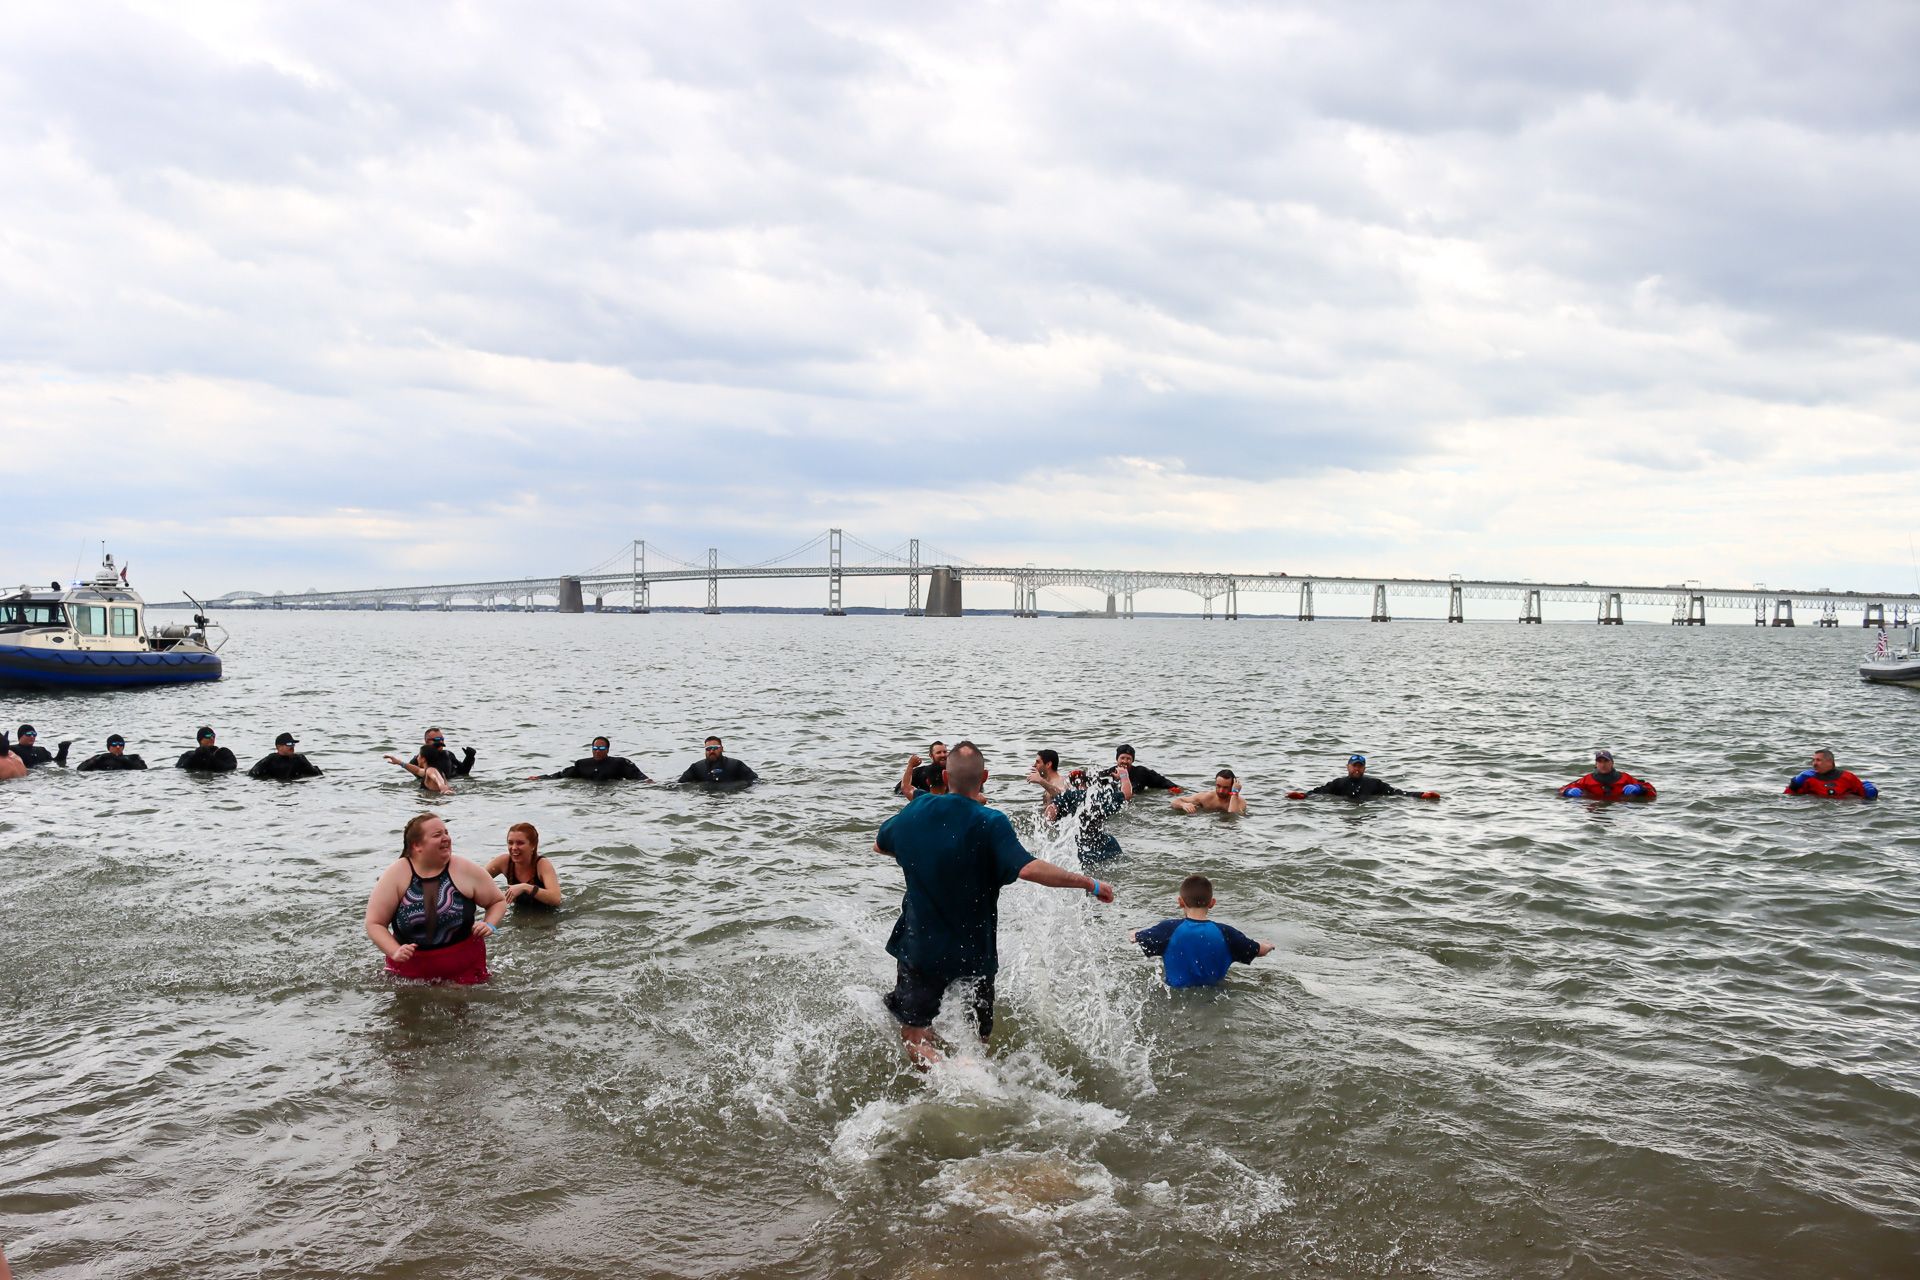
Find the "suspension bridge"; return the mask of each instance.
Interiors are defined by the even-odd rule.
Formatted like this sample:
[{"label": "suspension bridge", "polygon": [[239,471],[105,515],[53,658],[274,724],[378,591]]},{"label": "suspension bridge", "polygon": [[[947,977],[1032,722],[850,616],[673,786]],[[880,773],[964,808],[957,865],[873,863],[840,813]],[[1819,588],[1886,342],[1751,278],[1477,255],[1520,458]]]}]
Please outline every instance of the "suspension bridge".
[{"label": "suspension bridge", "polygon": [[[546,577],[308,592],[237,590],[205,603],[230,608],[321,609],[526,609],[650,611],[655,586],[705,582],[705,613],[721,613],[721,583],[813,579],[824,583],[823,614],[843,616],[843,586],[848,578],[891,578],[905,581],[907,616],[960,616],[965,583],[1010,586],[1011,614],[1040,617],[1042,591],[1058,603],[1050,612],[1131,618],[1143,593],[1177,593],[1198,602],[1200,618],[1239,619],[1241,595],[1289,597],[1273,613],[1312,622],[1330,597],[1348,597],[1367,606],[1342,615],[1390,623],[1397,599],[1445,598],[1448,622],[1466,622],[1468,601],[1498,603],[1473,610],[1476,618],[1542,623],[1547,603],[1584,603],[1600,625],[1623,625],[1627,606],[1652,606],[1670,613],[1673,625],[1706,625],[1708,609],[1736,610],[1759,626],[1907,625],[1920,617],[1920,592],[1870,592],[1773,588],[1757,583],[1742,587],[1707,587],[1695,582],[1645,585],[1486,579],[1377,577],[1273,571],[1265,573],[1052,567],[979,564],[909,539],[891,548],[877,548],[836,527],[777,557],[741,565],[709,547],[703,561],[678,557],[645,540],[635,540],[590,569]],[[976,611],[987,601],[977,589],[969,594]]]}]

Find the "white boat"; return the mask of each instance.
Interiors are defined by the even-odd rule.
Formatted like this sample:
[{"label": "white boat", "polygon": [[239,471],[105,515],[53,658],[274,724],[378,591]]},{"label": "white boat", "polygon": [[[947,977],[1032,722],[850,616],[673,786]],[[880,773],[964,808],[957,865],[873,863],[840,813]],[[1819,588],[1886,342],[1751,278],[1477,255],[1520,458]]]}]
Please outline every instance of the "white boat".
[{"label": "white boat", "polygon": [[0,687],[53,688],[98,688],[133,687],[217,680],[223,675],[218,642],[209,643],[208,629],[225,632],[198,613],[191,624],[146,627],[144,602],[107,555],[92,581],[63,590],[56,582],[48,591],[22,586],[16,593],[0,596]]},{"label": "white boat", "polygon": [[1904,635],[1903,642],[1891,648],[1885,647],[1885,632],[1882,633],[1882,645],[1865,657],[1859,668],[1861,678],[1870,682],[1920,685],[1920,627],[1912,627]]}]

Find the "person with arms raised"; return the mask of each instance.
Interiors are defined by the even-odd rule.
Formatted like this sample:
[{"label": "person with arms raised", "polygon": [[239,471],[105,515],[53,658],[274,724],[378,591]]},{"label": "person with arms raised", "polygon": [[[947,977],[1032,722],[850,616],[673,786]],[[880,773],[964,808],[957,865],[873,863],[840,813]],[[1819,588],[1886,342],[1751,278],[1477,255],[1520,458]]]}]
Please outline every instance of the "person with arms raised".
[{"label": "person with arms raised", "polygon": [[37,746],[37,732],[32,724],[21,724],[17,730],[12,750],[26,767],[31,768],[51,763],[65,768],[71,740],[63,740],[58,743],[58,753],[50,753],[43,747]]}]

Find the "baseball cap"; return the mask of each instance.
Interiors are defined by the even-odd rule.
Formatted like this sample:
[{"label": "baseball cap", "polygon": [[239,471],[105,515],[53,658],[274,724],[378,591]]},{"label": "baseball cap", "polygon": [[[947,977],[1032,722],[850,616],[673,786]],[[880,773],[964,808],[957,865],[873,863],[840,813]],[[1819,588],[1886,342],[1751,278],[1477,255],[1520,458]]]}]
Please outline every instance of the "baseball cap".
[{"label": "baseball cap", "polygon": [[1349,756],[1348,764],[1356,764],[1365,765],[1367,762],[1366,756],[1356,753]]},{"label": "baseball cap", "polygon": [[1605,760],[1609,762],[1613,761],[1614,757],[1610,750],[1604,749],[1596,749],[1594,756],[1594,760]]},{"label": "baseball cap", "polygon": [[116,733],[107,737],[106,744],[109,748],[116,745],[125,746],[125,740],[123,736]]},{"label": "baseball cap", "polygon": [[297,743],[298,739],[289,732],[281,732],[276,737],[274,741],[275,745],[292,745]]},{"label": "baseball cap", "polygon": [[196,732],[196,740],[202,740],[215,737],[215,732],[211,727],[205,726],[201,726]]}]

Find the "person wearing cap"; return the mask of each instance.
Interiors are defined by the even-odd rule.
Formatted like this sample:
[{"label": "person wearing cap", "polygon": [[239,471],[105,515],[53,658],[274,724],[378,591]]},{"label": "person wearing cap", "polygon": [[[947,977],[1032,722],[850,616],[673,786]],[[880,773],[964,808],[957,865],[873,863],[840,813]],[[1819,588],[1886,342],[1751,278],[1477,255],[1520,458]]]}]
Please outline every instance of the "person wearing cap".
[{"label": "person wearing cap", "polygon": [[275,752],[260,759],[249,771],[249,777],[261,780],[290,781],[305,778],[322,776],[322,771],[310,762],[305,755],[294,750],[298,740],[290,732],[282,732],[275,737]]},{"label": "person wearing cap", "polygon": [[182,754],[176,761],[176,768],[197,772],[218,773],[231,772],[237,770],[237,759],[229,749],[217,745],[215,732],[211,727],[201,726],[196,733],[196,748]]},{"label": "person wearing cap", "polygon": [[1360,801],[1382,796],[1409,797],[1438,801],[1441,795],[1435,791],[1411,792],[1398,789],[1378,778],[1366,775],[1367,761],[1366,756],[1356,753],[1349,757],[1346,775],[1308,791],[1294,791],[1286,793],[1289,800],[1302,800],[1314,795],[1324,795]]},{"label": "person wearing cap", "polygon": [[744,787],[758,780],[758,775],[745,763],[725,756],[723,740],[715,735],[705,738],[703,758],[689,766],[677,780],[682,784],[696,784],[708,787]]},{"label": "person wearing cap", "polygon": [[1216,773],[1212,789],[1197,794],[1175,797],[1170,804],[1174,810],[1187,814],[1203,812],[1218,812],[1233,815],[1244,815],[1246,808],[1239,781],[1231,768],[1223,766]]},{"label": "person wearing cap", "polygon": [[1557,794],[1567,798],[1592,798],[1610,801],[1627,799],[1648,800],[1655,798],[1656,791],[1653,785],[1615,768],[1614,758],[1610,750],[1603,749],[1595,751],[1593,771],[1579,779],[1560,788]]},{"label": "person wearing cap", "polygon": [[1145,790],[1166,790],[1175,795],[1183,793],[1184,788],[1152,769],[1136,763],[1136,754],[1132,745],[1123,743],[1116,748],[1116,765],[1108,771],[1110,776],[1123,772],[1128,776],[1128,795]]},{"label": "person wearing cap", "polygon": [[21,724],[16,731],[12,752],[28,768],[50,763],[65,767],[71,740],[59,741],[57,753],[50,753],[43,747],[37,746],[37,732],[32,724]]},{"label": "person wearing cap", "polygon": [[77,766],[77,772],[144,770],[149,767],[140,756],[126,754],[124,736],[115,733],[106,740],[106,752],[88,758]]},{"label": "person wearing cap", "polygon": [[652,781],[627,757],[610,755],[610,739],[599,735],[589,744],[590,756],[577,760],[572,764],[551,774],[530,776],[529,780],[547,780],[576,779],[596,782],[613,781]]},{"label": "person wearing cap", "polygon": [[1868,800],[1878,799],[1878,790],[1873,782],[1861,779],[1851,772],[1837,768],[1834,753],[1829,749],[1824,748],[1814,751],[1811,761],[1812,768],[1800,773],[1790,780],[1785,789],[1784,794],[1835,798],[1853,796]]}]

